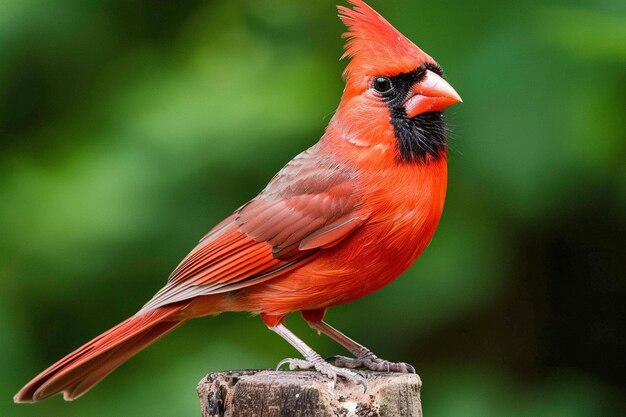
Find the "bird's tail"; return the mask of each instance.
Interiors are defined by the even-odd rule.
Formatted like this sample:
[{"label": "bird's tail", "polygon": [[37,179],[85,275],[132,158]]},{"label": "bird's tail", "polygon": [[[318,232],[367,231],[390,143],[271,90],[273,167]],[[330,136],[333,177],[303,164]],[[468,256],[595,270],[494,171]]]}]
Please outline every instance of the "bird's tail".
[{"label": "bird's tail", "polygon": [[65,400],[72,400],[82,395],[131,357],[158,339],[182,324],[183,321],[172,318],[183,306],[177,305],[170,305],[133,316],[102,334],[66,356],[41,373],[22,388],[14,397],[14,402],[35,402],[56,394],[62,392]]}]

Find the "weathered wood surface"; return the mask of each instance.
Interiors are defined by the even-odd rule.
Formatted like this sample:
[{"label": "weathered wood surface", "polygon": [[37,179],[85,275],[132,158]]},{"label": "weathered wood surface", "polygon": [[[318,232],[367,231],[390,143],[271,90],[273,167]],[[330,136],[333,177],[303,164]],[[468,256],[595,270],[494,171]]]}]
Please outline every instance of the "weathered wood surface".
[{"label": "weathered wood surface", "polygon": [[199,382],[197,389],[200,400],[202,417],[422,417],[420,394],[421,381],[418,375],[361,371],[367,379],[367,391],[361,386],[339,379],[334,388],[331,380],[316,372],[304,371],[284,371],[252,370],[210,373]]}]

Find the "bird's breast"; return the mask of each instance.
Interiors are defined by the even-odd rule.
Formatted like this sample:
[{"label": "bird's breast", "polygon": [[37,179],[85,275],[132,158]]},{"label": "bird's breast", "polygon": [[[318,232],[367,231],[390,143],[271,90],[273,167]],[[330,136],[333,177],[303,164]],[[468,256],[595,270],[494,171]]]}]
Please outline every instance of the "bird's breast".
[{"label": "bird's breast", "polygon": [[367,271],[367,279],[358,281],[366,293],[377,290],[399,276],[403,272],[415,261],[431,241],[441,217],[445,200],[447,177],[446,160],[442,160],[423,165],[405,164],[378,179],[378,194],[371,196],[375,205],[372,216],[361,232],[363,236],[356,236],[353,245],[360,245],[362,249],[356,253],[355,265],[360,265],[357,271]]},{"label": "bird's breast", "polygon": [[432,239],[443,209],[446,190],[446,170],[445,157],[440,160],[421,167],[411,164],[402,165],[395,170],[357,178],[362,204],[361,211],[369,213],[368,220],[348,237],[334,247],[322,250],[313,260],[285,275],[254,287],[242,294],[248,309],[274,314],[284,314],[293,311],[322,308],[355,300],[381,288],[399,276],[416,260]]}]

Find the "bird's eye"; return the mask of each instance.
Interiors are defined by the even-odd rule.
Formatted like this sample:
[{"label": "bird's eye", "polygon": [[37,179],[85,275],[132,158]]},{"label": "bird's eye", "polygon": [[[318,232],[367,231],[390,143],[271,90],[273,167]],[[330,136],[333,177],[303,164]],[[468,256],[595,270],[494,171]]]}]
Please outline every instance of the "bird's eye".
[{"label": "bird's eye", "polygon": [[386,77],[376,77],[373,82],[373,87],[377,92],[382,93],[387,93],[393,89],[393,85],[390,79]]}]

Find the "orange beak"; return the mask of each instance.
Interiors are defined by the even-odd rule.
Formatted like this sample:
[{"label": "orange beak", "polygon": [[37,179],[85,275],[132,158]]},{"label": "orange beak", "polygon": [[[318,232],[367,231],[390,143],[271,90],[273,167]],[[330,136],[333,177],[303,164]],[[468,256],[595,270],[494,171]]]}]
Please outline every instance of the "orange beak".
[{"label": "orange beak", "polygon": [[411,118],[423,113],[438,111],[458,102],[462,102],[461,98],[451,85],[440,76],[427,69],[425,77],[421,82],[415,84],[411,89],[409,96],[405,101],[404,105],[407,116]]}]

